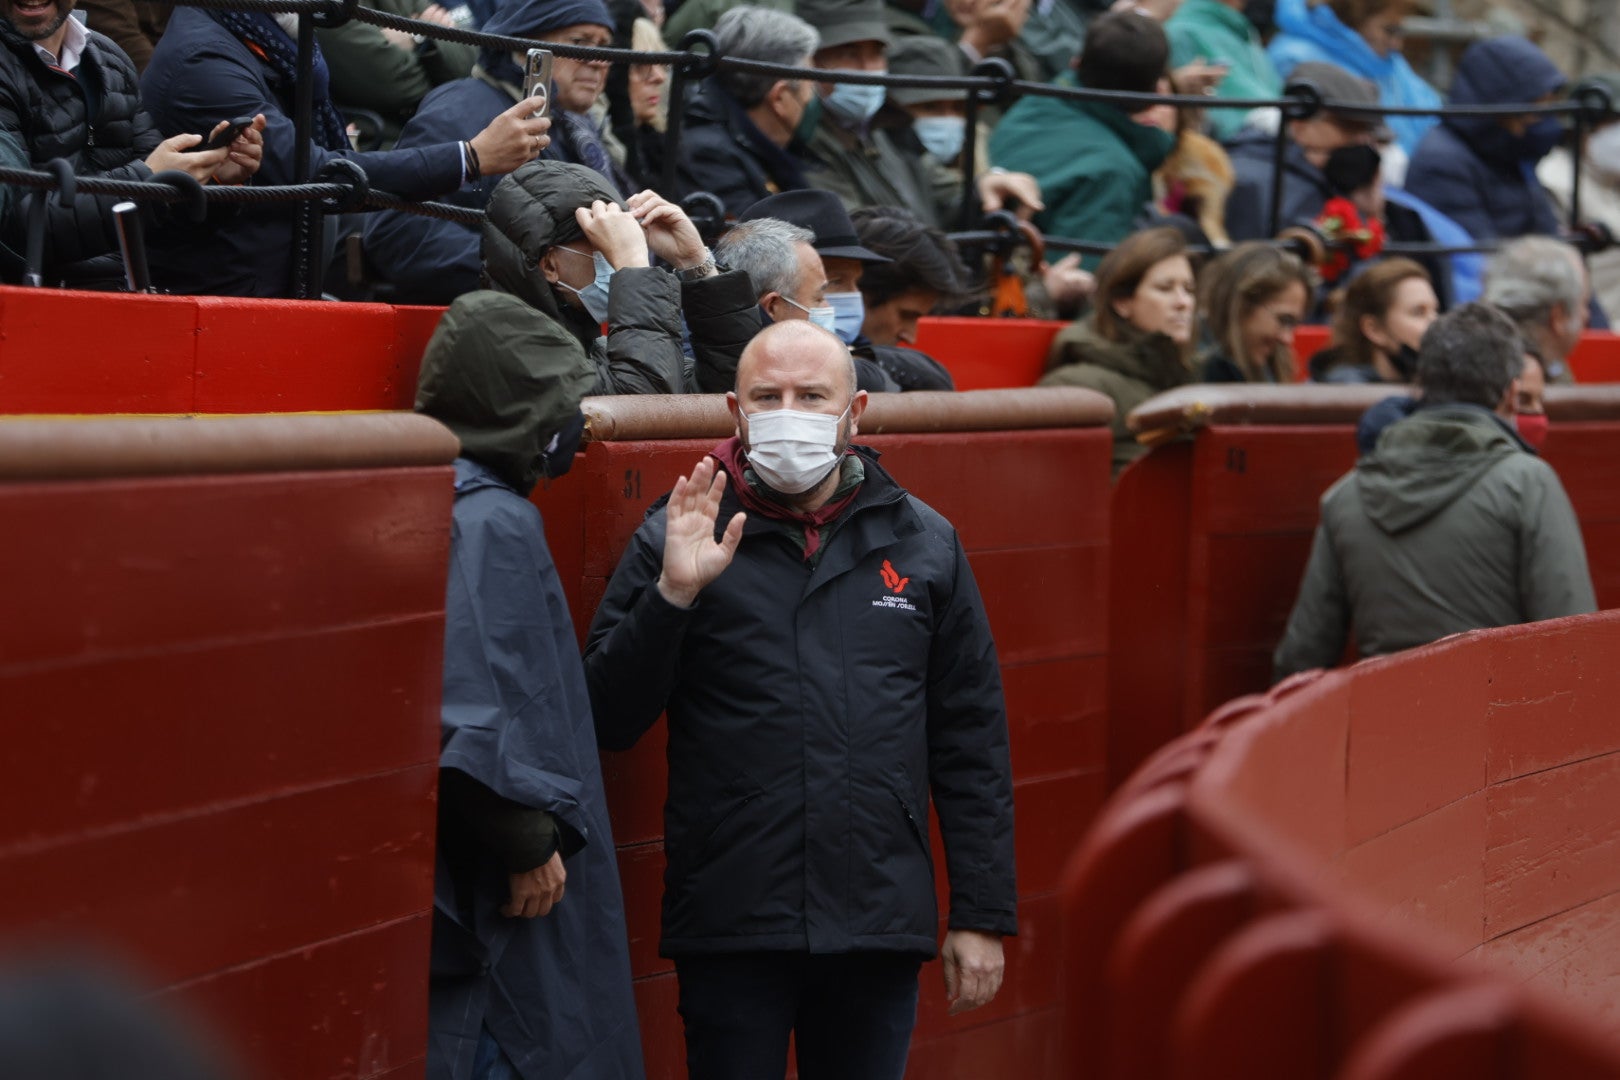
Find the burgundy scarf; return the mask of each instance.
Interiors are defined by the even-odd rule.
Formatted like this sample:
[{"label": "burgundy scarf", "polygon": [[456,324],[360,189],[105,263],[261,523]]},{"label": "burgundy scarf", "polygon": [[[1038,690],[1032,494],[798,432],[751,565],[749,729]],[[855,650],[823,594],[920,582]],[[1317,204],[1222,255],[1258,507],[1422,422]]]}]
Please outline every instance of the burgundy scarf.
[{"label": "burgundy scarf", "polygon": [[809,561],[820,548],[822,527],[836,519],[861,490],[859,485],[843,496],[833,500],[812,511],[799,511],[757,493],[745,478],[744,470],[746,463],[740,439],[734,436],[714,447],[711,453],[731,479],[731,487],[745,510],[771,519],[796,523],[804,527],[804,560]]}]

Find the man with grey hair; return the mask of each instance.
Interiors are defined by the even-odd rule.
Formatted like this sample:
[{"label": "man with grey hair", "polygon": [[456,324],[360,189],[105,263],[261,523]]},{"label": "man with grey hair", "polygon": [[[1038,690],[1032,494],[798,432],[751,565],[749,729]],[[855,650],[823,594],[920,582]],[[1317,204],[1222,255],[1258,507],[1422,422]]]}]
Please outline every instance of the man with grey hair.
[{"label": "man with grey hair", "polygon": [[1453,633],[1591,612],[1596,606],[1578,521],[1555,472],[1521,440],[1512,422],[1524,354],[1518,335],[1506,315],[1483,303],[1469,303],[1438,319],[1424,335],[1416,372],[1421,401],[1413,415],[1385,429],[1375,448],[1323,496],[1319,525],[1298,597],[1273,663],[1276,678],[1338,662],[1353,625],[1359,656],[1373,656],[1422,645]]},{"label": "man with grey hair", "polygon": [[1589,273],[1578,251],[1568,243],[1546,236],[1524,236],[1505,245],[1488,261],[1482,299],[1513,319],[1528,351],[1540,360],[1550,383],[1573,383],[1567,360],[1587,325],[1592,296]]},{"label": "man with grey hair", "polygon": [[805,318],[832,333],[833,329],[833,309],[825,304],[826,276],[811,231],[778,219],[762,218],[733,225],[716,244],[715,255],[718,264],[747,273],[762,312],[772,323]]},{"label": "man with grey hair", "polygon": [[[666,871],[660,952],[675,961],[690,1076],[697,1080],[782,1078],[791,1036],[804,1080],[901,1080],[917,1012],[919,964],[938,951],[952,1014],[992,1000],[1004,974],[1002,936],[1016,932],[1013,811],[1005,711],[994,642],[962,543],[950,523],[899,485],[869,450],[853,446],[868,400],[854,385],[849,350],[836,336],[799,320],[768,326],[745,349],[728,402],[737,432],[697,463],[634,534],[596,612],[584,661],[601,746],[624,750],[667,714]],[[930,851],[930,795],[946,852],[950,905],[942,943]]]},{"label": "man with grey hair", "polygon": [[[798,133],[805,123],[815,91],[812,83],[723,69],[702,84],[689,102],[680,146],[679,176],[683,191],[706,190],[719,197],[732,217],[771,193],[808,187]],[[717,46],[723,56],[807,68],[821,40],[817,31],[796,15],[746,4],[726,11],[715,27]]]}]

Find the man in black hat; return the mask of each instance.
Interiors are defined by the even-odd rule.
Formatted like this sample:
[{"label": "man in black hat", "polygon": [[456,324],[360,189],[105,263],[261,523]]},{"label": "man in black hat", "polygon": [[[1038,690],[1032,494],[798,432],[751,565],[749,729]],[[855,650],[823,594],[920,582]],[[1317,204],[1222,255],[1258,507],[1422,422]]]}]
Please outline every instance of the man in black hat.
[{"label": "man in black hat", "polygon": [[[849,210],[882,205],[910,207],[929,224],[946,225],[959,210],[960,185],[947,169],[895,143],[893,128],[910,126],[910,117],[897,107],[883,113],[886,91],[882,86],[847,83],[820,83],[816,100],[819,106],[808,141],[808,178],[813,186],[835,192]],[[820,33],[821,43],[812,60],[816,69],[886,72],[890,33],[882,0],[798,0],[797,13]],[[980,202],[986,212],[999,209],[1014,197],[1026,213],[1042,209],[1039,187],[1031,176],[1022,173],[986,172],[976,180]]]}]

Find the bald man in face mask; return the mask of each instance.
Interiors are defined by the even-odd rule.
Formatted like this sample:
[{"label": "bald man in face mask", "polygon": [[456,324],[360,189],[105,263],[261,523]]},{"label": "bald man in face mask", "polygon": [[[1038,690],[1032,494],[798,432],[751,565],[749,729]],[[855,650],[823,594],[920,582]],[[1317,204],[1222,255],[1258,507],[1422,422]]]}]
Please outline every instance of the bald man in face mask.
[{"label": "bald man in face mask", "polygon": [[[607,589],[590,634],[585,663],[600,744],[627,749],[667,710],[669,783],[661,954],[675,960],[693,1077],[781,1077],[791,1034],[802,1078],[901,1078],[916,1014],[919,964],[939,951],[953,1013],[991,1001],[1003,976],[1001,936],[1016,932],[1011,786],[1005,713],[994,644],[962,545],[950,523],[896,484],[869,451],[853,445],[868,398],[856,388],[849,352],[834,335],[801,319],[768,326],[746,348],[729,402],[738,431],[697,464],[634,536]],[[949,930],[940,945],[929,835],[929,795],[939,818],[950,874]]]}]

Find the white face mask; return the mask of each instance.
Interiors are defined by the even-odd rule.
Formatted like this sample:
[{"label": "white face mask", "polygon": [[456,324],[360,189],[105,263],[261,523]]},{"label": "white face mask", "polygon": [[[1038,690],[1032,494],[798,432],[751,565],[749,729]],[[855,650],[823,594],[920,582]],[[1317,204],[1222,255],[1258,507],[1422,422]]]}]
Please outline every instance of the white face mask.
[{"label": "white face mask", "polygon": [[1595,169],[1609,177],[1620,178],[1620,123],[1610,123],[1589,135],[1586,145],[1586,158]]},{"label": "white face mask", "polygon": [[850,410],[848,406],[838,416],[783,408],[745,415],[748,426],[747,462],[763,482],[778,493],[793,495],[809,491],[825,480],[837,463],[838,455],[836,450],[841,423]]}]

